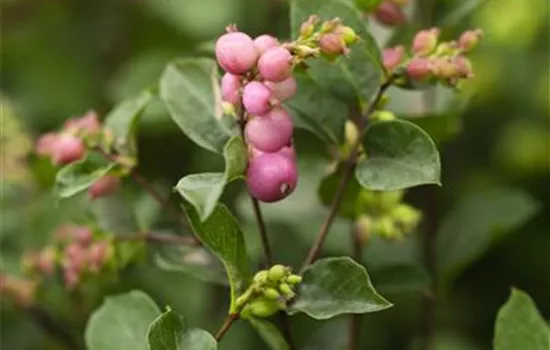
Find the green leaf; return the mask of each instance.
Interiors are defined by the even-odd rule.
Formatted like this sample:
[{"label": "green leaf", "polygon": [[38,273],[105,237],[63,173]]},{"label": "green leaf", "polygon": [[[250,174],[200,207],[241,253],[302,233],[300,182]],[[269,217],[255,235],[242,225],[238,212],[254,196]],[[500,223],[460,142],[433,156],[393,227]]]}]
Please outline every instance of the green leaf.
[{"label": "green leaf", "polygon": [[423,292],[428,290],[430,285],[431,280],[430,276],[426,270],[420,267],[409,264],[393,264],[374,271],[373,274],[376,278],[377,283],[376,284],[377,289],[388,293],[392,292],[397,293]]},{"label": "green leaf", "polygon": [[146,90],[136,96],[127,99],[118,104],[106,117],[104,124],[106,129],[110,130],[112,132],[114,139],[114,146],[119,154],[131,156],[135,156],[136,152],[136,142],[134,137],[137,127],[139,117],[141,113],[147,106],[154,96],[152,92]]},{"label": "green leaf", "polygon": [[283,336],[280,332],[277,327],[267,320],[251,317],[247,319],[260,336],[265,342],[271,350],[286,350],[290,349],[289,345],[288,345]]},{"label": "green leaf", "polygon": [[[344,172],[344,164],[339,164],[338,168],[333,172],[323,178],[317,191],[321,201],[326,207],[331,205],[335,194],[338,188]],[[356,179],[352,178],[349,182],[338,210],[339,215],[349,218],[354,218],[358,215],[357,200],[359,196],[360,186]]]},{"label": "green leaf", "polygon": [[65,166],[58,171],[55,181],[55,193],[60,198],[68,198],[88,189],[94,182],[105,175],[115,167],[116,163],[110,161],[98,153],[89,152],[85,158],[77,162]]},{"label": "green leaf", "polygon": [[538,311],[534,302],[525,292],[513,288],[511,294],[508,300],[500,309],[497,316],[495,328],[494,345],[494,350],[515,350],[519,349],[540,350],[546,350],[550,349],[550,329],[541,315]]},{"label": "green leaf", "polygon": [[301,24],[311,15],[316,15],[323,20],[328,20],[339,17],[345,25],[352,27],[361,38],[359,42],[350,46],[351,53],[346,57],[341,57],[332,63],[322,59],[308,61],[308,72],[311,77],[336,96],[355,108],[359,102],[368,101],[372,95],[379,87],[383,72],[380,57],[380,51],[374,38],[370,33],[362,14],[355,6],[353,0],[292,0],[291,5],[291,30],[294,36],[298,36]]},{"label": "green leaf", "polygon": [[307,130],[315,134],[322,140],[328,143],[335,144],[339,144],[344,136],[344,128],[349,112],[346,105],[333,97],[330,92],[321,86],[309,76],[306,74],[295,74],[298,87],[297,94],[286,103],[293,117],[296,126]]},{"label": "green leaf", "polygon": [[234,300],[243,292],[252,276],[244,237],[237,220],[223,204],[218,204],[212,214],[206,221],[202,222],[199,217],[197,212],[189,204],[185,204],[186,213],[194,232],[204,245],[206,247],[221,260],[224,265],[229,280],[231,292],[231,301],[230,312],[235,312]]},{"label": "green leaf", "polygon": [[504,234],[512,232],[532,218],[538,210],[538,203],[527,194],[519,190],[503,188],[491,190],[466,197],[459,202],[454,209],[446,215],[437,234],[437,257],[439,273],[450,278],[457,274],[469,263],[480,257],[490,246],[493,241]]},{"label": "green leaf", "polygon": [[214,152],[220,153],[230,137],[231,132],[222,125],[222,115],[219,88],[219,80],[215,61],[205,58],[190,59],[186,58],[169,63],[164,70],[160,79],[160,96],[167,108],[172,118],[184,133],[194,142],[201,147]]},{"label": "green leaf", "polygon": [[371,12],[375,10],[382,1],[383,0],[355,0],[356,6],[360,9],[365,12]]},{"label": "green leaf", "polygon": [[291,315],[302,311],[314,319],[327,319],[341,314],[354,313],[367,313],[379,311],[389,308],[393,305],[377,293],[372,284],[365,268],[347,256],[346,257],[328,258],[319,260],[308,268],[303,275],[303,280],[297,292],[298,296],[288,310]]},{"label": "green leaf", "polygon": [[212,213],[221,196],[226,185],[230,182],[243,176],[246,170],[247,162],[247,149],[241,137],[232,137],[225,146],[223,152],[226,166],[224,173],[205,173],[188,175],[181,179],[175,187],[180,194],[182,196],[193,205],[199,214],[201,221],[206,220]]},{"label": "green leaf", "polygon": [[207,332],[201,329],[189,329],[182,318],[169,308],[156,319],[152,323],[147,334],[149,350],[213,350],[217,349],[217,344],[214,338]]},{"label": "green leaf", "polygon": [[104,302],[91,316],[86,327],[85,338],[86,345],[89,350],[118,350],[122,349],[143,350],[148,350],[147,343],[147,334],[150,323],[159,315],[160,311],[152,299],[146,294],[140,291],[135,290],[127,293],[109,297],[106,298]]},{"label": "green leaf", "polygon": [[424,184],[440,184],[440,161],[437,149],[433,141],[425,131],[410,122],[400,120],[373,122],[366,133],[363,143],[368,157],[358,162],[355,174],[357,179],[362,186],[370,190],[379,190],[384,191],[397,190]]}]

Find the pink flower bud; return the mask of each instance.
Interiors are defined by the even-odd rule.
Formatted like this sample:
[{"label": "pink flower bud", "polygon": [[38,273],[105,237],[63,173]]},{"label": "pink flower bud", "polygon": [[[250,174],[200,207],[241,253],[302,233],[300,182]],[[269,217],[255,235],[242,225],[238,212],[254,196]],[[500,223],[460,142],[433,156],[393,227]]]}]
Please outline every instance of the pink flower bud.
[{"label": "pink flower bud", "polygon": [[471,63],[469,59],[463,56],[459,56],[454,59],[454,63],[458,72],[458,75],[462,78],[469,78],[473,77],[473,75]]},{"label": "pink flower bud", "polygon": [[85,147],[81,139],[71,135],[64,134],[64,135],[59,136],[58,140],[55,142],[55,146],[53,150],[53,160],[54,164],[61,165],[67,164],[71,163],[80,159],[84,156],[85,151]]},{"label": "pink flower bud", "polygon": [[261,55],[269,49],[279,46],[279,41],[274,37],[273,36],[264,34],[259,36],[254,39],[254,44],[257,50]]},{"label": "pink flower bud", "polygon": [[220,65],[225,71],[235,75],[243,74],[252,69],[258,60],[259,54],[253,40],[247,35],[241,32],[231,32],[223,35],[216,41],[215,52],[217,60]]},{"label": "pink flower bud", "polygon": [[318,23],[319,19],[316,15],[311,15],[306,21],[301,24],[300,31],[300,36],[303,38],[308,38],[313,34],[315,29],[315,25]]},{"label": "pink flower bud", "polygon": [[320,49],[324,53],[330,55],[338,55],[344,53],[346,46],[343,39],[341,35],[333,33],[322,34],[319,40]]},{"label": "pink flower bud", "polygon": [[233,75],[229,73],[225,73],[221,80],[221,93],[223,101],[229,102],[234,105],[239,105],[241,100],[240,94],[242,86],[241,77],[236,75]]},{"label": "pink flower bud", "polygon": [[276,47],[268,50],[259,58],[258,67],[260,73],[267,81],[278,82],[285,80],[291,75],[292,67],[292,55],[288,50],[282,47]]},{"label": "pink flower bud", "polygon": [[37,141],[35,147],[36,153],[42,156],[52,156],[54,152],[57,141],[59,138],[59,134],[50,132],[40,136]]},{"label": "pink flower bud", "polygon": [[86,252],[85,248],[81,245],[77,243],[72,243],[65,247],[63,259],[63,265],[65,269],[69,268],[78,272],[84,269],[86,265]]},{"label": "pink flower bud", "polygon": [[88,253],[88,260],[89,266],[91,271],[98,272],[104,264],[107,257],[109,246],[109,241],[98,241],[90,246]]},{"label": "pink flower bud", "polygon": [[417,80],[422,80],[426,78],[431,75],[432,64],[431,64],[430,60],[423,58],[413,58],[409,63],[407,67],[407,73],[410,78]]},{"label": "pink flower bud", "polygon": [[70,119],[65,122],[65,129],[72,131],[79,132],[81,131],[86,133],[89,135],[94,135],[98,133],[101,129],[101,125],[97,116],[96,111],[90,110],[83,116],[78,118],[74,118]]},{"label": "pink flower bud", "polygon": [[116,176],[110,175],[105,175],[94,182],[88,190],[88,193],[91,199],[93,199],[110,194],[116,191],[120,185],[120,178]]},{"label": "pink flower bud", "polygon": [[374,13],[375,18],[381,23],[388,26],[395,26],[403,23],[406,21],[406,17],[403,11],[397,4],[390,0],[384,0],[377,8]]},{"label": "pink flower bud", "polygon": [[297,83],[294,77],[290,75],[290,77],[282,81],[277,83],[271,82],[265,82],[265,85],[270,88],[275,98],[280,101],[283,102],[287,100],[295,95],[297,91]]},{"label": "pink flower bud", "polygon": [[475,30],[468,30],[461,34],[458,41],[458,47],[464,51],[469,51],[476,47],[483,36],[483,32],[480,28]]},{"label": "pink flower bud", "polygon": [[71,233],[72,236],[77,243],[82,245],[84,246],[88,245],[92,242],[93,238],[93,233],[91,229],[87,227],[83,226],[73,226]]},{"label": "pink flower bud", "polygon": [[438,77],[448,79],[456,78],[459,74],[458,68],[454,62],[449,58],[440,57],[442,58],[436,58],[432,64],[433,68],[432,67],[432,72]]},{"label": "pink flower bud", "polygon": [[287,156],[276,153],[265,153],[250,160],[247,175],[247,181],[248,189],[252,196],[261,201],[266,202],[274,202],[283,199],[293,192],[297,184],[298,177],[296,163]]},{"label": "pink flower bud", "polygon": [[248,113],[258,116],[264,115],[268,113],[271,109],[271,100],[273,96],[272,92],[267,86],[260,82],[256,81],[253,81],[245,85],[243,92],[243,104]]},{"label": "pink flower bud", "polygon": [[405,50],[403,46],[396,46],[396,47],[384,49],[382,53],[382,58],[383,64],[386,69],[391,72],[397,67],[398,67],[404,58]]},{"label": "pink flower bud", "polygon": [[74,289],[78,284],[80,280],[79,272],[72,268],[68,267],[65,267],[63,271],[63,275],[66,288],[69,289]]},{"label": "pink flower bud", "polygon": [[49,247],[42,250],[38,256],[37,265],[38,270],[44,275],[48,276],[52,276],[54,271],[55,265],[55,249]]},{"label": "pink flower bud", "polygon": [[293,133],[293,124],[291,119],[287,112],[282,108],[275,108],[265,115],[266,116],[252,118],[246,125],[245,130],[246,140],[255,148],[263,152],[275,152],[279,150],[284,146],[290,143]]},{"label": "pink flower bud", "polygon": [[440,30],[437,28],[431,28],[433,29],[419,31],[414,38],[411,50],[413,54],[422,56],[428,54],[434,50],[437,44],[438,38],[440,34]]}]

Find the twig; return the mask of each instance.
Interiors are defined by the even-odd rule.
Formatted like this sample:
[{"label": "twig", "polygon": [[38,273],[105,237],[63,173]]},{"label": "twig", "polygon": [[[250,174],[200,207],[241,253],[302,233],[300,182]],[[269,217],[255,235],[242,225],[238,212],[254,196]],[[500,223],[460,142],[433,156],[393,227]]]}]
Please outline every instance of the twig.
[{"label": "twig", "polygon": [[239,317],[239,313],[231,313],[233,314],[229,314],[220,328],[217,332],[215,336],[215,340],[218,342],[220,341],[233,324]]},{"label": "twig", "polygon": [[[349,337],[348,350],[360,350],[361,332],[361,320],[362,322],[361,314],[351,314],[349,322]],[[359,263],[363,260],[362,251],[362,245],[356,225],[352,225],[350,234],[352,243],[352,254],[354,259]]]},{"label": "twig", "polygon": [[142,233],[138,233],[134,234],[124,235],[115,236],[115,241],[119,242],[138,241],[145,241],[153,243],[161,243],[168,244],[181,245],[198,246],[197,241],[190,236],[181,236],[170,234],[163,234],[157,233],[146,232]]},{"label": "twig", "polygon": [[303,272],[307,266],[314,262],[321,251],[324,243],[345,193],[346,188],[353,174],[359,152],[361,140],[365,136],[367,129],[367,121],[371,114],[374,112],[384,93],[396,77],[392,75],[382,84],[365,114],[360,120],[359,131],[359,136],[352,147],[352,151],[346,162],[344,172],[332,201],[329,212],[319,231],[313,244],[309,251],[307,256],[301,267],[301,272]]}]

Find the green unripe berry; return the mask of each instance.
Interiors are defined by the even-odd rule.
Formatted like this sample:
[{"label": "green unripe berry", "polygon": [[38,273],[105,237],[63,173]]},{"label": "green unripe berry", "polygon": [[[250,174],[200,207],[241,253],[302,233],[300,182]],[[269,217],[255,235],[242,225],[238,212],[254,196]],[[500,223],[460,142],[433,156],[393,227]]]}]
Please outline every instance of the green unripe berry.
[{"label": "green unripe berry", "polygon": [[394,120],[396,119],[395,115],[391,112],[386,110],[381,110],[374,113],[373,113],[370,119],[373,121],[389,121]]},{"label": "green unripe berry", "polygon": [[272,288],[265,288],[267,289],[263,290],[263,296],[264,296],[268,299],[272,300],[276,300],[280,298],[281,296],[279,292],[276,289]]},{"label": "green unripe berry", "polygon": [[376,218],[373,222],[372,228],[374,232],[384,238],[394,238],[400,236],[400,232],[396,226],[392,217],[388,216],[381,216],[383,217]]},{"label": "green unripe berry", "polygon": [[267,278],[271,281],[275,281],[274,282],[282,280],[288,273],[288,270],[285,266],[281,265],[273,265],[269,270],[267,274]]},{"label": "green unripe berry", "polygon": [[293,298],[295,295],[294,291],[292,289],[287,283],[280,283],[278,288],[281,293],[286,297],[289,298]]},{"label": "green unripe berry", "polygon": [[301,283],[303,279],[302,276],[292,274],[287,277],[286,282],[293,285],[296,285]]},{"label": "green unripe berry", "polygon": [[339,25],[335,30],[335,32],[341,36],[343,40],[346,45],[350,45],[356,43],[359,39],[359,37],[351,27]]},{"label": "green unripe berry", "polygon": [[404,191],[399,190],[397,191],[390,191],[380,192],[379,201],[378,205],[381,210],[388,210],[399,204],[403,197],[404,193]]},{"label": "green unripe berry", "polygon": [[271,316],[279,310],[279,307],[276,301],[272,300],[263,297],[259,297],[261,298],[256,299],[248,304],[244,312],[244,315],[249,314],[253,316],[263,318]]},{"label": "green unripe berry", "polygon": [[260,270],[262,271],[257,272],[255,276],[253,278],[253,282],[258,283],[264,283],[267,281],[268,277],[268,271],[264,270]]},{"label": "green unripe berry", "polygon": [[421,214],[418,210],[407,204],[401,204],[392,209],[390,214],[393,219],[403,226],[404,231],[407,232],[413,230],[418,224],[421,218]]}]

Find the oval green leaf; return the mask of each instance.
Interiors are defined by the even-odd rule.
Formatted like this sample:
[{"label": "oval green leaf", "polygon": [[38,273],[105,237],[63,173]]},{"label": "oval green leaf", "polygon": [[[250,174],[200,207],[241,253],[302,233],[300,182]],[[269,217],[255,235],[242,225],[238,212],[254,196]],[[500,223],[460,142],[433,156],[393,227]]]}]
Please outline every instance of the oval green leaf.
[{"label": "oval green leaf", "polygon": [[287,312],[291,315],[302,311],[314,319],[323,320],[342,314],[355,313],[359,314],[380,311],[388,308],[393,305],[377,293],[372,284],[366,269],[348,257],[338,257],[336,258],[328,258],[319,260],[308,268],[303,275],[303,281],[298,288],[297,297]]},{"label": "oval green leaf", "polygon": [[221,196],[226,185],[230,182],[243,176],[246,170],[247,162],[247,152],[246,147],[241,137],[232,137],[225,146],[223,152],[225,163],[225,173],[205,173],[188,175],[181,179],[175,187],[179,194],[192,204],[198,213],[201,221],[206,220],[212,213]]},{"label": "oval green leaf", "polygon": [[159,315],[160,311],[152,299],[146,294],[140,291],[135,290],[124,294],[108,297],[100,307],[93,313],[88,321],[85,333],[85,341],[88,350],[118,350],[123,349],[144,350],[148,350],[147,343],[147,335],[150,323]]},{"label": "oval green leaf", "polygon": [[195,143],[201,147],[216,153],[220,153],[230,137],[231,132],[222,123],[223,115],[221,109],[221,103],[219,89],[219,80],[215,60],[204,58],[186,58],[169,63],[162,73],[159,84],[160,97],[165,104],[171,117],[184,133]]},{"label": "oval green leaf", "polygon": [[438,151],[433,141],[426,132],[412,123],[401,120],[374,122],[368,129],[363,141],[367,156],[358,163],[355,173],[357,179],[364,188],[371,190],[389,191],[403,189],[425,184],[435,184],[440,185],[440,160]]}]

